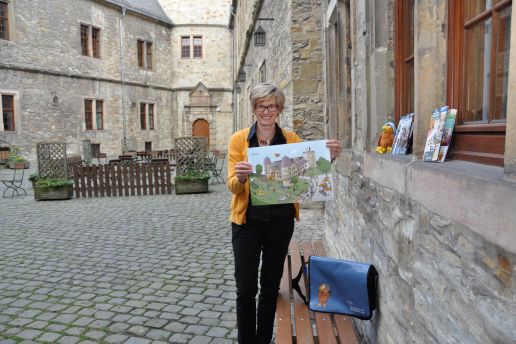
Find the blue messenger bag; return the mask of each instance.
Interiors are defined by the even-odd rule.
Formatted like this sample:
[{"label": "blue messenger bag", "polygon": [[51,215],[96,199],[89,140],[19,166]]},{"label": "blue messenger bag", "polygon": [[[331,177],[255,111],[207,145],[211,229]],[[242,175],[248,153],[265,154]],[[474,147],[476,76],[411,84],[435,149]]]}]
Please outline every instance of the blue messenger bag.
[{"label": "blue messenger bag", "polygon": [[[312,311],[342,314],[365,320],[371,319],[374,310],[377,306],[377,286],[378,274],[374,266],[369,264],[350,261],[317,256],[310,256],[307,266],[302,267],[298,275],[292,281],[292,286],[298,293]],[[307,276],[309,289],[307,301],[299,285],[299,281],[303,273]]]}]

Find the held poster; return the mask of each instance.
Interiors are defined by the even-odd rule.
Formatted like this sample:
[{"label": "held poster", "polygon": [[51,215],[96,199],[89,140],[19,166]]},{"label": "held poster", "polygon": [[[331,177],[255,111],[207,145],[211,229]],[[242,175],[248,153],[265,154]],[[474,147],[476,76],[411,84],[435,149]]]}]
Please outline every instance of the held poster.
[{"label": "held poster", "polygon": [[287,144],[252,148],[248,148],[248,160],[253,166],[253,173],[249,175],[251,200],[253,206],[291,203],[296,202],[333,200],[333,179],[331,173],[330,151],[326,146],[326,140],[318,140]]}]

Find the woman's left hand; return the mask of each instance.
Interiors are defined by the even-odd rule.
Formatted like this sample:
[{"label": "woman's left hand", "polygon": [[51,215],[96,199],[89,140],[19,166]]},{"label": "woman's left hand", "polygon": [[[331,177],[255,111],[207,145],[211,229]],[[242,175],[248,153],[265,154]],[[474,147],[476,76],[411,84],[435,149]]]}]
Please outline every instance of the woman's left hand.
[{"label": "woman's left hand", "polygon": [[341,152],[341,143],[339,140],[333,139],[331,139],[326,141],[326,147],[328,147],[330,151],[331,162],[332,161],[336,159],[336,158],[340,156]]}]

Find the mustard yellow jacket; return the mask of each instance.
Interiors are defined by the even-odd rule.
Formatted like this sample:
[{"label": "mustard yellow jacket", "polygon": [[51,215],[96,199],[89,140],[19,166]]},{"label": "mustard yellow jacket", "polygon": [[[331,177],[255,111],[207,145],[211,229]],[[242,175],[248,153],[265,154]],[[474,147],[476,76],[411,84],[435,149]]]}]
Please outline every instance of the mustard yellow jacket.
[{"label": "mustard yellow jacket", "polygon": [[[246,212],[249,199],[250,186],[248,180],[243,184],[237,180],[235,167],[236,163],[248,160],[247,150],[249,146],[248,135],[249,137],[250,128],[246,128],[233,134],[230,140],[228,151],[228,170],[227,187],[232,193],[230,221],[240,225],[246,223]],[[282,132],[288,143],[294,143],[302,141],[296,133],[283,129]],[[299,203],[294,203],[296,220],[299,220]]]}]

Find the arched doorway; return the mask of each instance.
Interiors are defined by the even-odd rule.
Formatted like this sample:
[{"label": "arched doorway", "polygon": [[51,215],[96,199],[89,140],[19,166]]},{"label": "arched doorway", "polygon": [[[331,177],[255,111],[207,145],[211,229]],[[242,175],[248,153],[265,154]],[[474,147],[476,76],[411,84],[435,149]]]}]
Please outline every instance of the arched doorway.
[{"label": "arched doorway", "polygon": [[196,120],[195,120],[192,126],[192,136],[196,136],[207,137],[208,142],[208,146],[210,141],[210,137],[209,122],[204,119],[198,119]]}]

